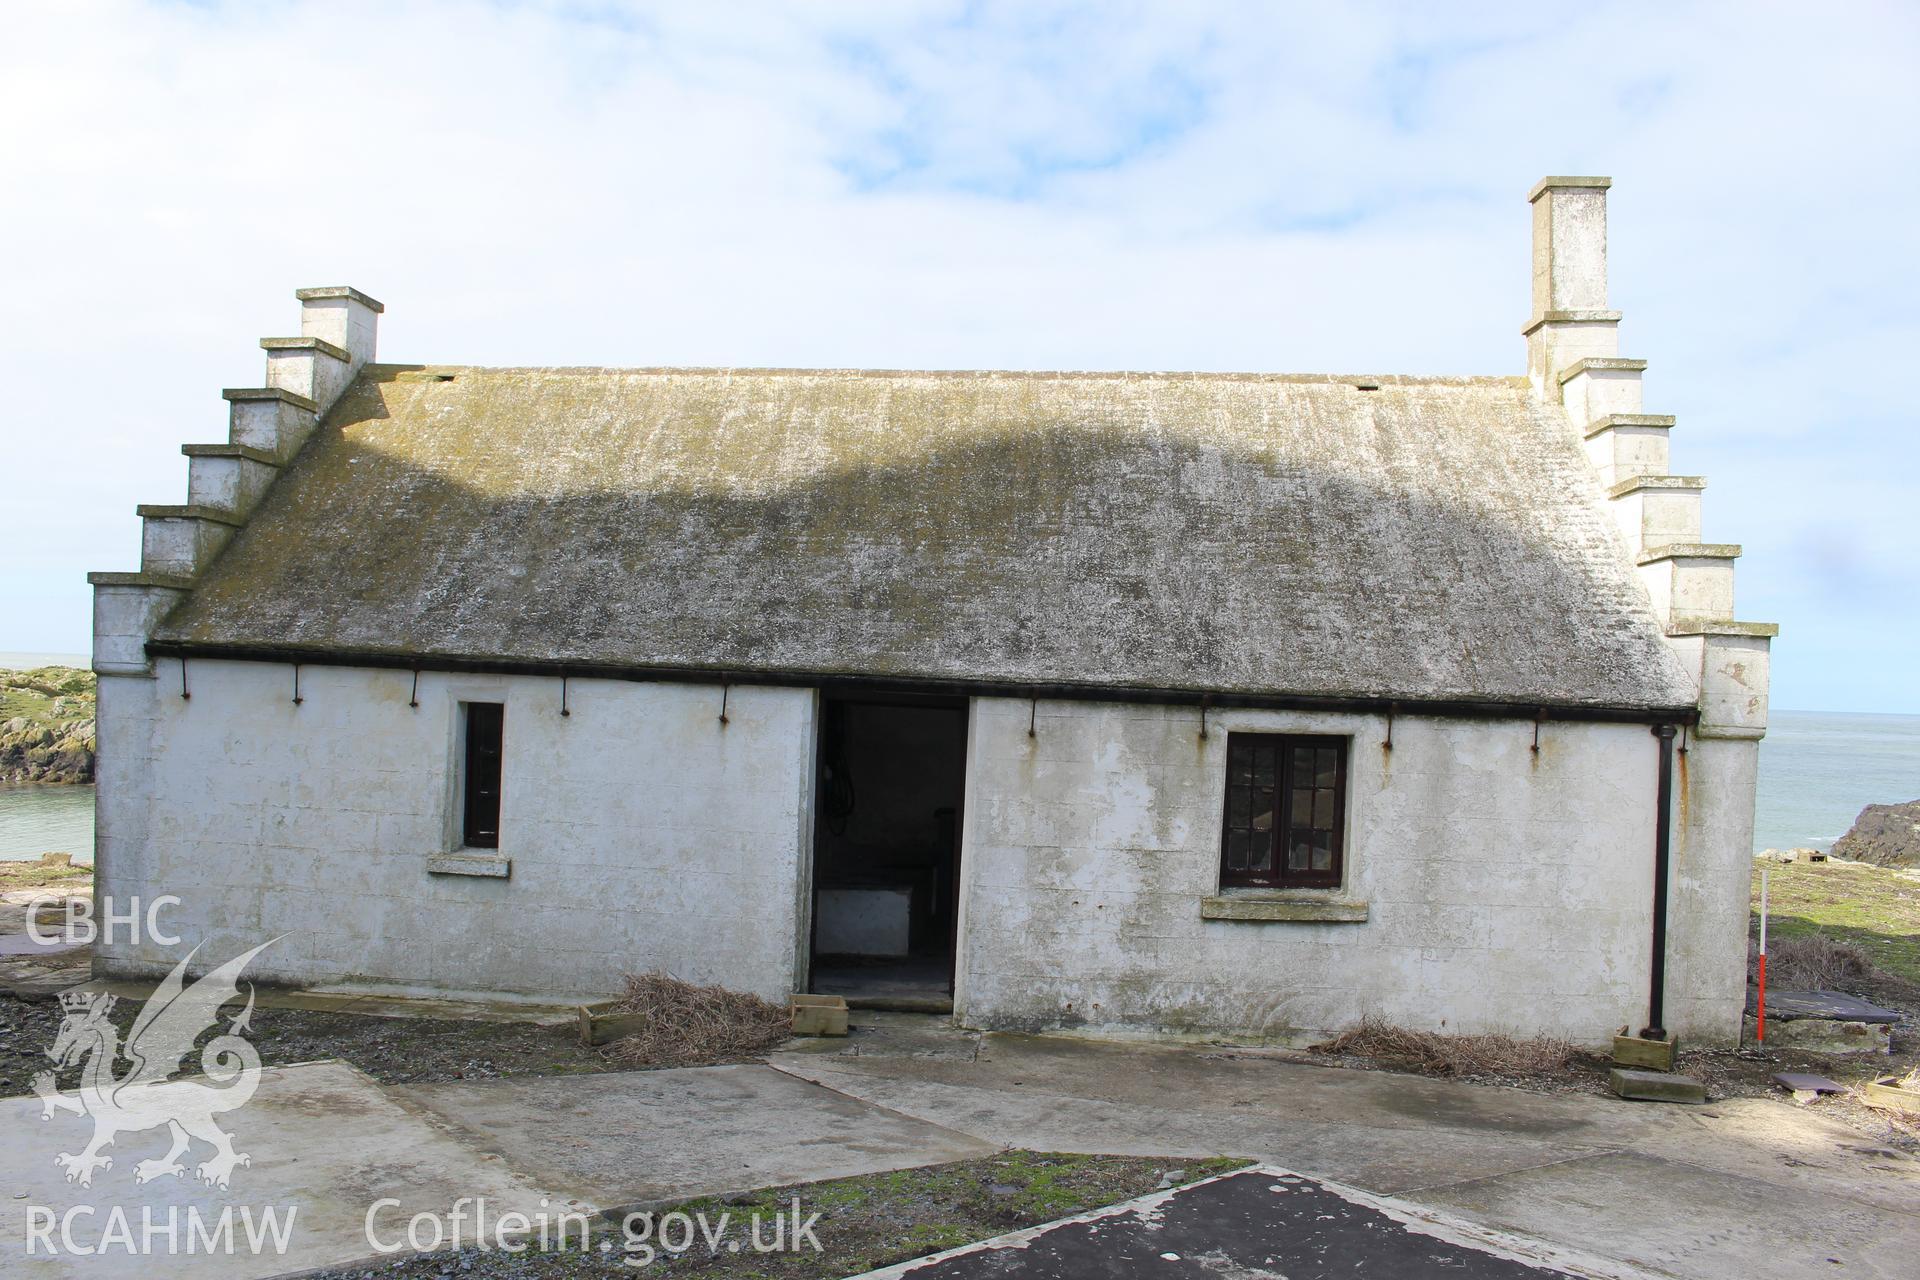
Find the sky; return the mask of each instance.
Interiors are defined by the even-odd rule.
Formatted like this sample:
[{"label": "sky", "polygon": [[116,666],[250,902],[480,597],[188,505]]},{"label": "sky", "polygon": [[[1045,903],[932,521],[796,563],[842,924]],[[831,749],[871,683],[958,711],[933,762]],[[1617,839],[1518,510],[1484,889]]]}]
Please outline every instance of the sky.
[{"label": "sky", "polygon": [[1527,190],[1543,174],[1610,174],[1611,305],[1623,311],[1622,354],[1647,359],[1646,411],[1675,414],[1674,471],[1706,475],[1705,538],[1740,544],[1738,616],[1777,623],[1772,701],[1782,708],[1920,713],[1920,565],[1916,565],[1914,349],[1920,345],[1920,5],[1370,5],[822,3],[28,3],[10,4],[0,63],[0,461],[0,650],[84,653],[90,643],[88,570],[138,567],[137,503],[184,501],[183,442],[225,439],[223,389],[262,381],[258,338],[298,332],[295,287],[349,283],[384,301],[383,358],[444,363],[1522,373],[1529,297]]}]

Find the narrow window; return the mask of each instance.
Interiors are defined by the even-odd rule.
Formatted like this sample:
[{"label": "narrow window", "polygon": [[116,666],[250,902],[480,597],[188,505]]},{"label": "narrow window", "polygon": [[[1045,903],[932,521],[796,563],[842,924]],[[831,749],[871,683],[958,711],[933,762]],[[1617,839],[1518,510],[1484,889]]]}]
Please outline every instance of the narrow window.
[{"label": "narrow window", "polygon": [[472,702],[462,704],[465,721],[465,741],[463,815],[463,844],[468,847],[497,848],[499,844],[499,828],[504,704]]},{"label": "narrow window", "polygon": [[1346,739],[1340,737],[1230,733],[1220,881],[1223,886],[1272,887],[1335,887],[1341,883],[1346,779]]}]

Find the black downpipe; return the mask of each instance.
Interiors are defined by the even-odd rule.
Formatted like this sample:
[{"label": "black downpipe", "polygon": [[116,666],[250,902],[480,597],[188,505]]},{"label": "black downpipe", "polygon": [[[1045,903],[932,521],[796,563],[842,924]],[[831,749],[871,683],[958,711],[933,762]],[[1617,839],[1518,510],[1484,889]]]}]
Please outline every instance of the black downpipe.
[{"label": "black downpipe", "polygon": [[1668,888],[1671,850],[1670,827],[1675,726],[1660,723],[1651,729],[1660,743],[1656,805],[1655,867],[1653,906],[1651,977],[1648,1010],[1648,1026],[1641,1031],[1641,1038],[1657,1040],[1666,1038],[1663,1023],[1666,949],[1668,917]]}]

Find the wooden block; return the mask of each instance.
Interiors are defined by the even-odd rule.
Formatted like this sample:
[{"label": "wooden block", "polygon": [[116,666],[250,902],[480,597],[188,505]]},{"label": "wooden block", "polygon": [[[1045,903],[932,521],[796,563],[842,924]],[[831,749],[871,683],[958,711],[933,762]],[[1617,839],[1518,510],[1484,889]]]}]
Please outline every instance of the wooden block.
[{"label": "wooden block", "polygon": [[1693,1103],[1705,1103],[1705,1084],[1689,1077],[1668,1073],[1627,1069],[1615,1067],[1609,1073],[1609,1087],[1618,1095],[1625,1099]]},{"label": "wooden block", "polygon": [[794,1007],[809,1006],[832,1008],[848,1008],[845,996],[835,994],[793,993],[790,996],[790,1005]]},{"label": "wooden block", "polygon": [[577,1020],[581,1045],[589,1047],[598,1046],[643,1029],[647,1021],[646,1015],[612,1012],[620,1005],[616,1000],[577,1006]]},{"label": "wooden block", "polygon": [[822,995],[795,993],[790,1000],[793,1034],[797,1036],[846,1036],[849,1030],[848,1011],[844,997],[833,995]]},{"label": "wooden block", "polygon": [[1883,1109],[1901,1111],[1920,1116],[1920,1089],[1904,1087],[1898,1083],[1898,1078],[1889,1076],[1862,1086],[1860,1090],[1861,1100],[1868,1105]]},{"label": "wooden block", "polygon": [[1672,1035],[1662,1040],[1648,1039],[1631,1035],[1624,1029],[1614,1037],[1612,1061],[1619,1066],[1669,1073],[1673,1068],[1678,1041]]}]

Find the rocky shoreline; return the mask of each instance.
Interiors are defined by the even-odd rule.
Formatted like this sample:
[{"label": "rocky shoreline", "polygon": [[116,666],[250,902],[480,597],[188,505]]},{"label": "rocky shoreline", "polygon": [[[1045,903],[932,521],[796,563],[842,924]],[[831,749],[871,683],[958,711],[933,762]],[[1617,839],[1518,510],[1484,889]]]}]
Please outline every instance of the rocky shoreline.
[{"label": "rocky shoreline", "polygon": [[1886,867],[1920,867],[1920,799],[1898,804],[1870,804],[1863,809],[1851,829],[1833,845],[1834,857]]},{"label": "rocky shoreline", "polygon": [[0,670],[0,783],[88,783],[94,781],[96,742],[95,715],[95,679],[91,671],[62,667],[45,667],[22,671]]}]

